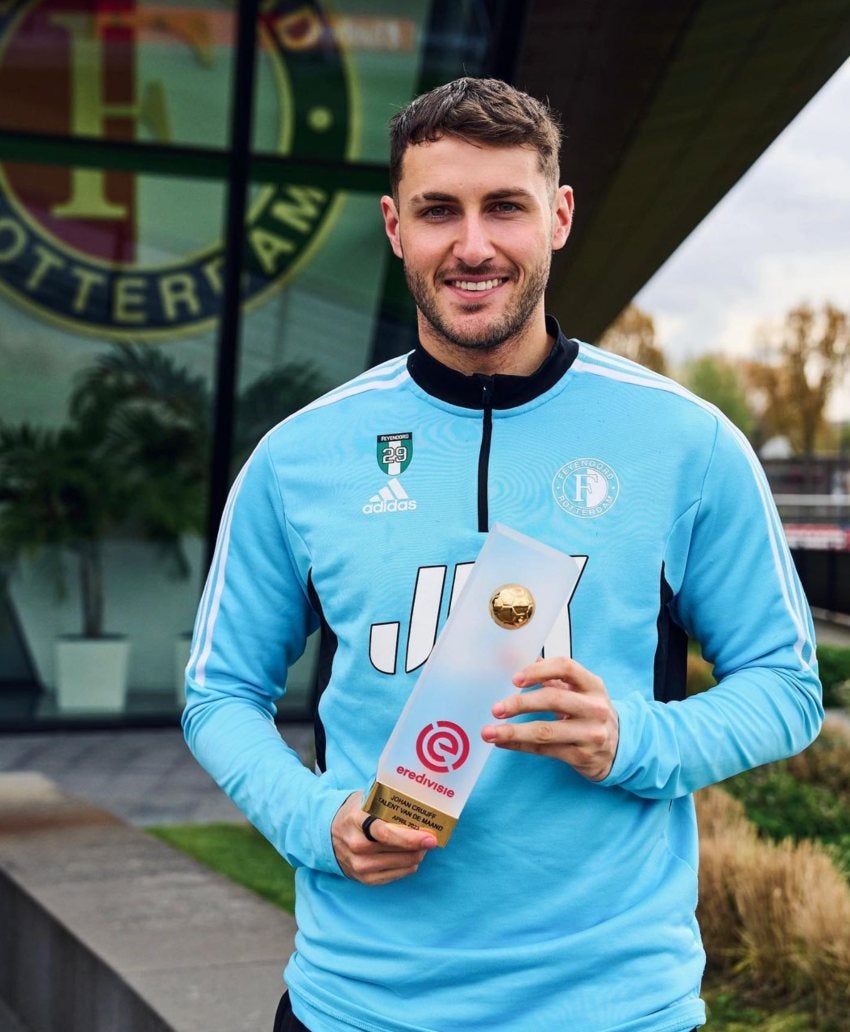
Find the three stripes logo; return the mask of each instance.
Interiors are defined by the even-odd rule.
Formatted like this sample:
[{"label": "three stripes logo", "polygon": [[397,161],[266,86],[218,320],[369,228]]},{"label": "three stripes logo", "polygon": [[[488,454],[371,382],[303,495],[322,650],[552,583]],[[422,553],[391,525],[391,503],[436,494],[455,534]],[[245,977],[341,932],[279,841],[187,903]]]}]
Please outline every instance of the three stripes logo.
[{"label": "three stripes logo", "polygon": [[364,514],[376,514],[400,512],[415,510],[417,505],[416,501],[410,498],[397,479],[393,478],[377,494],[373,495],[361,509]]}]

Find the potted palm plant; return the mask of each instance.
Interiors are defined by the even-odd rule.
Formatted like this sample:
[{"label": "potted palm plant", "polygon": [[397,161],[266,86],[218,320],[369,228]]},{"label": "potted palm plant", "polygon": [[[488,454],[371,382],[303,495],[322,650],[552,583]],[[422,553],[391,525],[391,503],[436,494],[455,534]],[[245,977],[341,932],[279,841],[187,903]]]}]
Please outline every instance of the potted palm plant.
[{"label": "potted palm plant", "polygon": [[126,637],[105,633],[103,549],[107,539],[122,536],[141,537],[156,544],[176,573],[188,573],[181,535],[202,530],[207,442],[207,394],[203,383],[153,348],[117,344],[78,379],[70,399],[68,424],[57,430],[0,424],[0,556],[7,566],[19,557],[47,551],[56,561],[57,587],[64,592],[67,582],[65,561],[70,555],[75,560],[81,617],[80,633],[57,640],[57,698],[60,709],[68,711],[120,711],[125,706],[129,644]]},{"label": "potted palm plant", "polygon": [[[94,446],[80,426],[70,425],[59,430],[42,430],[25,424],[18,427],[0,426],[0,547],[7,563],[25,553],[32,556],[47,549],[57,561],[54,566],[59,590],[64,593],[66,577],[61,553],[71,553],[76,565],[82,620],[80,636],[59,642],[57,649],[57,686],[59,706],[64,709],[112,709],[123,704],[128,649],[126,641],[104,634],[104,615],[102,542],[120,521],[129,504],[129,490],[108,455]],[[97,643],[97,658],[93,657],[86,643]]]},{"label": "potted palm plant", "polygon": [[[176,364],[165,352],[147,345],[115,344],[79,376],[71,393],[67,424],[58,430],[0,424],[0,559],[8,568],[18,557],[46,552],[53,558],[58,590],[67,588],[67,558],[74,558],[81,613],[81,632],[57,640],[57,697],[61,710],[120,711],[125,705],[129,643],[123,636],[106,633],[104,590],[104,544],[119,537],[141,539],[153,544],[172,574],[186,576],[190,567],[182,544],[187,535],[202,535],[205,521],[205,489],[208,466],[210,397],[204,380]],[[290,362],[255,380],[238,399],[233,457],[240,463],[267,428],[313,399],[322,390],[314,370],[306,365]],[[177,667],[184,667],[188,645],[181,634],[176,645]]]}]

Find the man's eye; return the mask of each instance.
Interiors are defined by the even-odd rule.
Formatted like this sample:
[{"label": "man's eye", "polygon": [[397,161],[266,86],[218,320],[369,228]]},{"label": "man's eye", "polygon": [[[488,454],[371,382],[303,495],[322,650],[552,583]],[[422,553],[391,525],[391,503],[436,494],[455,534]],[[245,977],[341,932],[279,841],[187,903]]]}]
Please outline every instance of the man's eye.
[{"label": "man's eye", "polygon": [[500,214],[505,213],[509,214],[520,210],[518,205],[514,202],[506,201],[500,201],[494,205],[493,211]]},{"label": "man's eye", "polygon": [[449,208],[445,206],[434,206],[424,210],[422,213],[423,217],[428,218],[439,219],[448,216],[451,212]]}]

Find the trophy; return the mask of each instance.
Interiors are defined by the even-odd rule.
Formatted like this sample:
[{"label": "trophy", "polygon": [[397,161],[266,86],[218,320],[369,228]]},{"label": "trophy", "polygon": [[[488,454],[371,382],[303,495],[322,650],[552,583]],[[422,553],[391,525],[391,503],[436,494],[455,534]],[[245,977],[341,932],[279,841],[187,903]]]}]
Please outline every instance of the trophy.
[{"label": "trophy", "polygon": [[493,721],[492,704],[513,691],[512,676],[538,657],[549,633],[572,594],[582,569],[576,559],[501,524],[494,525],[379,759],[376,778],[363,806],[365,811],[385,821],[432,832],[441,846],[446,844],[494,745],[481,739],[480,729]]}]

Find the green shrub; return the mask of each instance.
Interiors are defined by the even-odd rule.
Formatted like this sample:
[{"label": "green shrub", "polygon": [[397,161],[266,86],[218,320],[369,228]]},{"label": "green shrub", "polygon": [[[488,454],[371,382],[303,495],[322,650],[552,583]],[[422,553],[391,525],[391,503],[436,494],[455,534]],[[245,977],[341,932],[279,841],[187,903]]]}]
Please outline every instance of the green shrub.
[{"label": "green shrub", "polygon": [[846,834],[841,836],[835,841],[826,845],[826,849],[836,866],[843,871],[846,876],[850,879],[850,835]]},{"label": "green shrub", "polygon": [[[850,648],[831,645],[820,645],[817,649],[820,676],[823,687],[824,706],[832,708],[850,708]],[[687,692],[688,696],[707,690],[716,683],[712,665],[702,657],[698,643],[690,640],[687,661]]]},{"label": "green shrub", "polygon": [[797,781],[827,788],[841,797],[850,805],[850,738],[846,732],[833,725],[828,724],[810,747],[787,761],[787,768]]},{"label": "green shrub", "polygon": [[724,786],[743,803],[747,816],[764,834],[776,840],[789,839],[815,839],[832,842],[850,834],[850,805],[828,787],[798,781],[788,769],[786,760],[781,764],[770,764],[730,779]]},{"label": "green shrub", "polygon": [[[827,726],[811,746],[797,756],[748,771],[724,783],[724,787],[743,804],[747,817],[766,835],[774,839],[817,839],[843,849],[849,862],[841,867],[850,872],[850,737],[840,728]],[[845,846],[838,845],[846,839]]]},{"label": "green shrub", "polygon": [[850,680],[850,648],[830,645],[820,645],[817,649],[817,654],[820,676],[823,687],[824,699],[824,705],[828,707],[839,707],[843,705],[841,694],[835,690],[844,682]]}]

